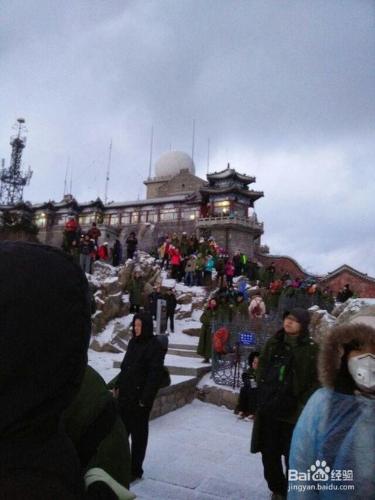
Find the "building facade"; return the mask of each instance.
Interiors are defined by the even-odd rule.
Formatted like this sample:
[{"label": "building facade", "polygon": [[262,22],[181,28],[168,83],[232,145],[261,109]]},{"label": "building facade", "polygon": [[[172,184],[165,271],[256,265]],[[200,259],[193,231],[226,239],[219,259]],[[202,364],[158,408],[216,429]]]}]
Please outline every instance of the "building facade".
[{"label": "building facade", "polygon": [[40,242],[56,246],[62,246],[64,226],[69,217],[74,216],[84,232],[88,230],[94,221],[98,226],[104,239],[110,243],[117,238],[123,243],[131,231],[136,232],[140,249],[148,251],[153,249],[162,236],[185,232],[206,237],[213,236],[220,246],[230,254],[238,250],[252,256],[259,245],[264,225],[258,222],[254,209],[254,202],[263,196],[263,192],[250,190],[249,185],[255,182],[255,178],[237,172],[228,165],[223,171],[207,175],[206,181],[195,175],[195,166],[192,160],[185,152],[171,151],[162,155],[155,165],[155,176],[144,181],[147,190],[146,199],[133,201],[114,202],[105,204],[99,199],[86,203],[80,203],[72,195],[66,195],[62,201],[58,202],[51,201],[35,205],[26,204],[16,207],[0,207],[0,211],[25,211],[39,229],[38,238]]}]

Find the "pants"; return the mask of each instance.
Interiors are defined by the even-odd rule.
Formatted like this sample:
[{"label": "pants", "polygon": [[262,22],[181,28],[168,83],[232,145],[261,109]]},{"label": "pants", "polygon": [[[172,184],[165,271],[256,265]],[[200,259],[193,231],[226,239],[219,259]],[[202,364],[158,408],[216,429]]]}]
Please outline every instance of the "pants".
[{"label": "pants", "polygon": [[197,286],[202,286],[203,282],[203,274],[202,270],[196,270],[195,275],[195,281]]},{"label": "pants", "polygon": [[233,276],[230,276],[226,275],[227,286],[233,286]]},{"label": "pants", "polygon": [[[268,417],[264,417],[262,424],[261,434],[262,448],[262,459],[264,470],[264,476],[267,482],[269,488],[272,492],[286,497],[288,483],[287,476],[287,472],[289,464],[289,454],[294,425],[289,423],[280,421]],[[284,457],[286,472],[284,473],[282,461],[282,454]]]},{"label": "pants", "polygon": [[175,280],[180,281],[180,265],[173,265],[172,263],[171,270],[172,268],[171,274],[171,278],[173,279],[177,279]]},{"label": "pants", "polygon": [[193,272],[186,272],[185,275],[185,285],[189,286],[193,286],[194,283]]},{"label": "pants", "polygon": [[131,459],[132,463],[131,468],[131,473],[133,477],[142,477],[143,473],[142,465],[145,457],[148,439],[150,408],[141,407],[135,404],[120,405],[120,414],[128,434],[131,438]]},{"label": "pants", "polygon": [[167,317],[167,326],[168,324],[168,318],[170,322],[170,329],[171,333],[174,333],[174,312],[167,312],[166,319]]},{"label": "pants", "polygon": [[80,254],[80,266],[84,272],[89,274],[91,271],[91,256],[89,253],[88,255],[84,254]]},{"label": "pants", "polygon": [[129,249],[128,247],[127,252],[127,259],[133,259],[135,251],[135,249],[131,248],[133,249]]}]

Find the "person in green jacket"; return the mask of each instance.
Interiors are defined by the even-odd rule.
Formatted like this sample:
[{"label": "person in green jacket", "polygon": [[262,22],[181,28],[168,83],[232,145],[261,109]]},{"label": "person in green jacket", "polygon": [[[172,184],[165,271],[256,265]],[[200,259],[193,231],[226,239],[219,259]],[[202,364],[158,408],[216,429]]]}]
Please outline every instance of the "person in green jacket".
[{"label": "person in green jacket", "polygon": [[75,446],[80,460],[82,472],[89,474],[94,470],[98,476],[98,469],[105,472],[100,474],[103,478],[107,476],[108,481],[103,480],[109,487],[116,483],[114,490],[122,490],[122,495],[118,498],[130,498],[134,496],[126,496],[125,488],[129,488],[131,463],[128,436],[118,411],[116,402],[101,376],[91,367],[87,365],[82,384],[78,393],[73,401],[64,413],[63,422],[65,430]]},{"label": "person in green jacket", "polygon": [[295,424],[304,406],[311,395],[319,386],[317,374],[317,361],[318,347],[309,335],[308,326],[310,318],[307,310],[300,308],[295,308],[284,315],[283,326],[265,345],[261,353],[257,375],[258,393],[258,405],[252,434],[251,453],[261,452],[265,478],[273,494],[272,498],[277,499],[286,498],[287,490],[287,472],[284,473],[282,458],[284,456],[287,470],[291,440]]},{"label": "person in green jacket", "polygon": [[243,320],[247,320],[249,317],[248,307],[249,307],[248,303],[244,301],[244,297],[243,293],[239,292],[237,292],[236,297],[236,301],[233,308],[232,317],[233,319],[236,318]]},{"label": "person in green jacket", "polygon": [[200,318],[201,323],[202,323],[199,340],[197,351],[198,354],[204,358],[203,362],[207,364],[212,356],[212,325],[217,319],[218,310],[217,309],[217,302],[215,298],[211,298],[208,303],[207,307],[204,311]]},{"label": "person in green jacket", "polygon": [[141,278],[141,274],[139,271],[135,271],[131,280],[127,288],[129,293],[130,308],[130,312],[138,313],[142,304],[142,295],[144,291],[144,284]]}]

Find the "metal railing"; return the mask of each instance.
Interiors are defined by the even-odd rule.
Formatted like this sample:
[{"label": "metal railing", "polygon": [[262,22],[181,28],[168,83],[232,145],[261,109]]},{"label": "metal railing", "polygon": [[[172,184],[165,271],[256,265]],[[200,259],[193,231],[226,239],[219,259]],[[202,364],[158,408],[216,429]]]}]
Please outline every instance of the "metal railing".
[{"label": "metal railing", "polygon": [[215,224],[222,224],[226,225],[237,224],[255,229],[263,230],[263,223],[258,222],[256,219],[249,217],[241,217],[234,215],[223,215],[221,216],[214,216],[203,218],[198,218],[197,220],[198,226],[202,227],[206,227],[211,226]]}]

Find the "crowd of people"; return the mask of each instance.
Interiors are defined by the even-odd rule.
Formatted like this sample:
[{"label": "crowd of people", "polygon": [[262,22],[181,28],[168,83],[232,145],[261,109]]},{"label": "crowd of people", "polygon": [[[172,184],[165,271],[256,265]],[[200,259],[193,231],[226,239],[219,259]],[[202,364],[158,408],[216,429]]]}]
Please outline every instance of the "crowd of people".
[{"label": "crowd of people", "polygon": [[[165,376],[163,343],[154,335],[155,304],[161,291],[158,287],[149,294],[149,311],[134,314],[131,327],[132,336],[111,393],[100,375],[87,365],[87,353],[90,337],[93,308],[85,272],[61,251],[48,246],[21,242],[0,242],[0,327],[1,362],[0,475],[1,493],[4,498],[40,500],[47,498],[66,499],[99,499],[132,498],[129,483],[142,476],[148,436],[148,422],[154,400]],[[318,346],[309,335],[309,312],[297,306],[284,314],[281,328],[266,343],[260,352],[253,353],[243,377],[244,384],[237,409],[240,416],[254,418],[251,445],[252,453],[261,453],[265,478],[274,499],[321,498],[374,498],[375,480],[373,457],[375,445],[375,329],[365,324],[343,324],[332,329]],[[260,308],[251,308],[242,290],[233,291],[229,287],[211,298],[204,314],[215,315],[219,323],[237,315],[246,318]],[[209,324],[212,318],[202,318],[202,324]],[[127,437],[131,435],[131,452]]]}]

